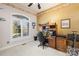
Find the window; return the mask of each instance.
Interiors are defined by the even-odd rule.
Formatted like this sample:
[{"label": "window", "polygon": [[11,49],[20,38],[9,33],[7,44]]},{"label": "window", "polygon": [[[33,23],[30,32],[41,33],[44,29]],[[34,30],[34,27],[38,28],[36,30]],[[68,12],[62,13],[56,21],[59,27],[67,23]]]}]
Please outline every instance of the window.
[{"label": "window", "polygon": [[29,34],[29,19],[27,17],[20,15],[11,15],[14,17],[12,22],[13,26],[12,28],[13,32],[12,34],[13,38],[15,38],[23,36],[28,36]]}]

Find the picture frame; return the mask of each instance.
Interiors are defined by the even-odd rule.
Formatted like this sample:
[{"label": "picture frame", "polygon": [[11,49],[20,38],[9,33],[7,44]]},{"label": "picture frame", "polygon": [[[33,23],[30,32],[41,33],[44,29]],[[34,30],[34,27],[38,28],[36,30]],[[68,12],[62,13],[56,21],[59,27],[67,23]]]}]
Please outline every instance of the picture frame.
[{"label": "picture frame", "polygon": [[36,25],[35,22],[32,22],[32,26],[34,30]]},{"label": "picture frame", "polygon": [[61,28],[64,29],[69,29],[70,27],[70,18],[66,18],[68,19],[62,19],[61,22]]}]

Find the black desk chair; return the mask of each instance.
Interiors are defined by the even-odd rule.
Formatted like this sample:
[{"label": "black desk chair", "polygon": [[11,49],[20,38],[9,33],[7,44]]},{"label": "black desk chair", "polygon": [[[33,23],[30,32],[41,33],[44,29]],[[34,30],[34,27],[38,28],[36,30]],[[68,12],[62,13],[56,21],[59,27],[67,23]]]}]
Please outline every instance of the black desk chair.
[{"label": "black desk chair", "polygon": [[39,32],[37,35],[37,37],[40,43],[38,46],[39,48],[39,46],[43,46],[43,50],[45,45],[46,47],[47,45],[46,46],[47,41],[46,43],[46,38],[44,37],[42,32]]},{"label": "black desk chair", "polygon": [[68,52],[70,55],[71,56],[78,56],[78,52],[79,52],[76,46],[76,42],[77,42],[79,37],[77,33],[76,35],[76,31],[72,31],[73,33],[72,34],[68,34],[68,40],[71,40],[72,41],[72,45],[71,43],[70,47],[68,47]]}]

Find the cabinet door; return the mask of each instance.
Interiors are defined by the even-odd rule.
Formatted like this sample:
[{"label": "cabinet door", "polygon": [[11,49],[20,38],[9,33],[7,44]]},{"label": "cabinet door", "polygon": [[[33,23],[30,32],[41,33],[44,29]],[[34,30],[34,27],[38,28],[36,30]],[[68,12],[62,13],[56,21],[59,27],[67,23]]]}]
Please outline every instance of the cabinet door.
[{"label": "cabinet door", "polygon": [[56,48],[61,51],[64,51],[65,53],[66,49],[66,39],[62,38],[57,38],[56,43]]},{"label": "cabinet door", "polygon": [[54,38],[50,38],[48,39],[49,45],[51,48],[55,48],[55,38],[53,37]]}]

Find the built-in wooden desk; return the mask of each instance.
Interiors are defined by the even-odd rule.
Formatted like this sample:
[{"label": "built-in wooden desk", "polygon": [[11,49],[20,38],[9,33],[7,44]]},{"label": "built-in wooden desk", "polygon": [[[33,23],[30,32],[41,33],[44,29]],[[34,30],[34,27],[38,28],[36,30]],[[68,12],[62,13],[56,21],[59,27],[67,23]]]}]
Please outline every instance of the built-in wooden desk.
[{"label": "built-in wooden desk", "polygon": [[49,36],[48,39],[49,46],[52,48],[54,48],[60,51],[66,52],[67,46],[67,41],[66,43],[67,39],[62,37],[58,37],[52,36],[53,37]]}]

